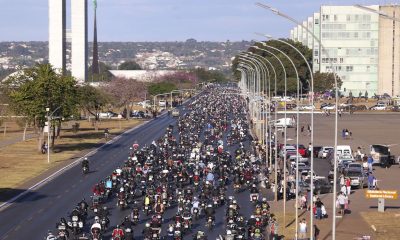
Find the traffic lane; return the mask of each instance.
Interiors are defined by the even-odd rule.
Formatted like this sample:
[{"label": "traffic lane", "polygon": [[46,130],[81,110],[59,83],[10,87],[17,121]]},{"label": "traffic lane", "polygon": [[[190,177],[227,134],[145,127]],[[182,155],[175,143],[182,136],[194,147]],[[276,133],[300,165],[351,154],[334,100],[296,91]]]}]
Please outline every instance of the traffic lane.
[{"label": "traffic lane", "polygon": [[[71,211],[82,198],[84,196],[89,199],[92,186],[102,179],[109,175],[113,170],[123,163],[127,156],[131,144],[135,139],[141,144],[150,144],[152,140],[152,136],[148,133],[155,135],[158,131],[160,136],[167,125],[175,121],[175,120],[165,116],[165,115],[131,132],[122,135],[120,139],[111,144],[106,145],[105,147],[90,157],[90,163],[91,173],[85,176],[82,176],[80,164],[65,172],[33,193],[27,195],[0,213],[0,236],[7,235],[8,239],[31,238],[33,232],[35,236],[41,236],[45,235],[48,229],[54,229],[54,224],[62,217],[66,217],[68,211]],[[29,224],[25,224],[23,219],[29,222]],[[18,232],[17,236],[13,235],[14,232]],[[18,227],[23,224],[24,228]],[[116,144],[120,147],[115,148]]]}]

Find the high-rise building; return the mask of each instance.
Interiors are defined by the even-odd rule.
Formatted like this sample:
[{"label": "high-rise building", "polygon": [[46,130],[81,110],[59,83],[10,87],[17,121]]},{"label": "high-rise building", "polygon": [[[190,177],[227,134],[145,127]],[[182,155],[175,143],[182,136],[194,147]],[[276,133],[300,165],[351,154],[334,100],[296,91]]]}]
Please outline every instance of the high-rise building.
[{"label": "high-rise building", "polygon": [[72,37],[71,46],[71,58],[72,76],[76,78],[78,82],[84,82],[87,80],[88,58],[88,36],[87,5],[87,0],[71,0],[71,33]]},{"label": "high-rise building", "polygon": [[66,5],[66,0],[49,0],[49,63],[56,69],[63,73],[65,72],[66,66]]},{"label": "high-rise building", "polygon": [[[367,92],[369,96],[376,94],[380,94],[387,93],[393,96],[400,94],[400,23],[383,17],[373,11],[385,12],[390,16],[400,16],[400,6],[393,5],[387,6],[372,5],[367,7],[373,10],[369,11],[353,6],[321,6],[320,13],[313,13],[313,24],[310,24],[310,18],[308,18],[308,28],[321,42],[324,48],[308,34],[306,38],[303,36],[296,38],[294,32],[292,35],[294,41],[302,42],[306,46],[312,46],[313,54],[313,72],[332,72],[333,68],[343,82],[341,90],[344,95],[349,95],[350,91],[354,96],[358,96],[361,91],[362,96]],[[291,30],[295,32],[297,27],[298,35],[304,34],[304,23]]]}]

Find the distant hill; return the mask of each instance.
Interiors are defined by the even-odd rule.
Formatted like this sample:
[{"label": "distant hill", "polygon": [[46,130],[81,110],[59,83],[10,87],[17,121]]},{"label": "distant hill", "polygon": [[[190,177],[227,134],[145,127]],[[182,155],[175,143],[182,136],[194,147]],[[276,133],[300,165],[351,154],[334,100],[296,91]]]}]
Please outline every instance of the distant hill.
[{"label": "distant hill", "polygon": [[[231,60],[237,53],[247,50],[253,43],[248,41],[234,42],[199,42],[193,39],[190,39],[184,42],[99,42],[99,60],[109,65],[115,70],[120,63],[129,60],[134,60],[140,64],[143,69],[185,69],[197,67],[220,70],[226,73],[230,72]],[[48,62],[48,42],[0,42],[0,79],[5,74],[15,69],[33,66],[37,62],[41,63]],[[67,68],[70,68],[70,47],[67,43]],[[91,43],[89,43],[89,66],[91,63]]]}]

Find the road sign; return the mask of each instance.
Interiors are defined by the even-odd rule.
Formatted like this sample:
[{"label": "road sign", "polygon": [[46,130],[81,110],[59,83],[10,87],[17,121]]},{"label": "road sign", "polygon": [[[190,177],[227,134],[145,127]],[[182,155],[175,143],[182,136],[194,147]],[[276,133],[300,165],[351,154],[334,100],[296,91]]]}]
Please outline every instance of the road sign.
[{"label": "road sign", "polygon": [[371,198],[379,198],[395,200],[398,198],[398,194],[397,190],[367,190],[365,193],[365,197],[370,199]]}]

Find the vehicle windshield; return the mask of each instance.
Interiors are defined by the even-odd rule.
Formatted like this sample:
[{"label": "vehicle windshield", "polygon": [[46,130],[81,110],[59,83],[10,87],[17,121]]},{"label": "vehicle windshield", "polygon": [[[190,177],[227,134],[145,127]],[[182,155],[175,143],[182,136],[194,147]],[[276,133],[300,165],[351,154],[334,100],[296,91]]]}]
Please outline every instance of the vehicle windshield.
[{"label": "vehicle windshield", "polygon": [[387,154],[389,153],[388,149],[389,149],[388,147],[380,145],[372,145],[371,147],[373,151],[377,152],[375,153]]},{"label": "vehicle windshield", "polygon": [[361,172],[357,171],[348,171],[347,174],[348,177],[357,177],[361,175]]}]

